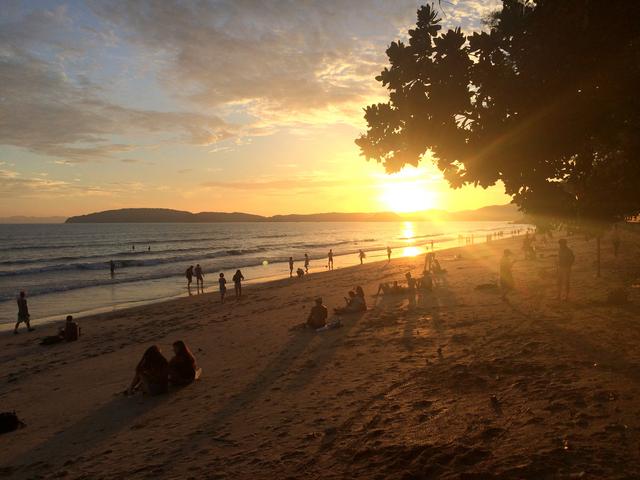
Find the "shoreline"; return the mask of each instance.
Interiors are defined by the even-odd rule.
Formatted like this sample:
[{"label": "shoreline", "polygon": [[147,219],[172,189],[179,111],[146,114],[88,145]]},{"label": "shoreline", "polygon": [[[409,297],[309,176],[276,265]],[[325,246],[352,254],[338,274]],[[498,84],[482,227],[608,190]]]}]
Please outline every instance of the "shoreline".
[{"label": "shoreline", "polygon": [[[47,325],[57,321],[69,314],[73,315],[75,319],[84,319],[98,315],[172,301],[198,295],[188,293],[185,285],[177,293],[154,298],[129,301],[82,310],[75,311],[71,309],[63,314],[46,315],[40,317],[32,315],[33,324]],[[427,254],[432,241],[435,252],[442,252],[471,245],[459,245],[459,239],[447,234],[435,234],[430,236],[429,240],[421,239],[407,239],[409,243],[405,246],[397,245],[393,247],[392,259],[416,257]],[[357,253],[350,252],[345,254],[333,256],[338,269],[349,268],[360,265]],[[255,277],[244,282],[243,285],[258,285],[267,284],[280,280],[289,280],[285,273],[280,274],[273,273],[263,276]],[[386,258],[386,250],[373,249],[369,250],[364,249],[368,259],[377,258],[373,262],[365,260],[366,264],[387,261],[378,258]],[[327,267],[318,271],[313,271],[313,265],[327,261],[325,257],[311,258],[312,269],[305,276],[328,272]],[[208,282],[204,294],[218,293],[217,282],[212,272],[207,275],[214,278],[213,286]],[[11,319],[0,324],[0,332],[12,330],[16,321]],[[119,288],[124,288],[128,285],[145,283],[149,280],[133,281],[117,284]],[[288,271],[288,265],[284,262],[275,262],[269,265],[277,268],[281,267],[283,271]],[[93,289],[98,289],[102,291],[111,285],[90,286],[80,290]],[[171,279],[179,280],[181,285],[184,281],[183,276],[177,275]],[[505,234],[501,239],[518,237],[520,235]],[[485,242],[479,235],[478,240],[474,245]],[[246,270],[260,267],[258,265],[251,267],[242,267]],[[302,260],[296,260],[296,267],[301,266]],[[32,304],[29,297],[30,310],[34,311]],[[524,229],[526,225],[513,225]],[[394,257],[398,252],[402,252],[400,256]],[[40,295],[32,297],[37,300]]]}]

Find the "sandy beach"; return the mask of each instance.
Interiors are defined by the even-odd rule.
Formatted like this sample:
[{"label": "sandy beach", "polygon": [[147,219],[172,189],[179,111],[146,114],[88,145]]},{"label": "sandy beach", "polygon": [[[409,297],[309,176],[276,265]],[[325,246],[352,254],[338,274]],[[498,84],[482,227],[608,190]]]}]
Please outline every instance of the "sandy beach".
[{"label": "sandy beach", "polygon": [[[80,319],[83,335],[78,342],[45,347],[37,344],[43,336],[53,334],[59,325],[37,326],[36,332],[0,335],[2,366],[0,402],[3,411],[16,410],[27,427],[2,436],[0,475],[10,478],[128,479],[273,478],[471,479],[636,478],[640,475],[640,368],[639,284],[638,234],[624,231],[620,257],[614,258],[610,240],[604,239],[602,278],[595,277],[595,240],[568,237],[575,256],[572,297],[566,304],[556,301],[554,267],[558,247],[555,239],[540,248],[538,261],[522,261],[521,239],[508,239],[443,251],[437,255],[447,272],[446,281],[411,308],[404,297],[373,298],[380,281],[402,280],[405,272],[421,273],[425,256],[402,258],[246,287],[245,298],[220,305],[216,292]],[[204,373],[198,382],[160,397],[122,396],[144,348],[156,342],[169,357],[173,340],[184,339],[194,352]],[[315,297],[321,295],[329,309],[344,304],[343,298],[354,285],[363,285],[370,310],[361,315],[341,316],[344,327],[319,333],[296,327],[304,321]],[[516,290],[505,303],[496,289],[476,287],[495,282],[502,249],[511,247],[519,260],[514,267]],[[629,286],[629,302],[620,306],[607,303],[607,292],[619,286]]]}]

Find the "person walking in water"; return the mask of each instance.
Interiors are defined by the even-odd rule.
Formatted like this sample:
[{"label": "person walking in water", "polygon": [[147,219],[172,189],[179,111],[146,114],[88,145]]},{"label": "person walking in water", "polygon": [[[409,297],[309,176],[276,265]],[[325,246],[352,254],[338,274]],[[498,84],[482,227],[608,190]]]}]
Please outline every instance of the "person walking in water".
[{"label": "person walking in water", "polygon": [[289,257],[289,262],[288,260],[290,272],[290,277],[291,279],[293,275],[294,263],[293,257]]},{"label": "person walking in water", "polygon": [[309,265],[310,263],[308,254],[306,252],[304,255],[304,263],[305,273],[307,273],[308,275]]},{"label": "person walking in water", "polygon": [[240,298],[242,294],[242,285],[241,283],[244,279],[243,274],[242,276],[241,270],[238,269],[232,278],[234,285],[235,295],[236,299]]},{"label": "person walking in water", "polygon": [[191,266],[189,266],[185,272],[185,276],[187,280],[187,286],[189,294],[191,294],[190,285],[191,285],[194,272],[194,268],[192,264]]},{"label": "person walking in water", "polygon": [[109,263],[110,267],[110,272],[111,276],[114,276],[115,272],[115,262],[112,260],[111,259]]},{"label": "person walking in water", "polygon": [[361,248],[359,251],[359,257],[361,266],[363,263],[363,261],[366,256],[363,250]]},{"label": "person walking in water", "polygon": [[334,269],[333,252],[331,248],[328,253],[328,262],[327,266],[329,270],[333,270]]},{"label": "person walking in water", "polygon": [[[558,290],[557,299],[559,300],[564,299],[566,302],[569,298],[570,286],[571,268],[575,260],[575,257],[571,249],[568,247],[566,239],[559,239],[558,266]],[[563,290],[565,294],[563,299],[562,296]]]},{"label": "person walking in water", "polygon": [[224,303],[224,299],[226,292],[226,280],[224,276],[224,273],[220,273],[219,276],[219,288],[221,300],[221,303]]},{"label": "person walking in water", "polygon": [[16,322],[13,334],[18,334],[18,328],[20,324],[24,322],[27,326],[29,333],[35,329],[30,326],[30,316],[25,292],[21,290],[17,299],[18,309],[17,323]]},{"label": "person walking in water", "polygon": [[204,293],[204,276],[203,271],[200,265],[198,264],[197,264],[194,271],[196,277],[197,285],[197,292],[200,293],[200,292]]},{"label": "person walking in water", "polygon": [[388,263],[390,262],[391,258],[392,251],[390,247],[388,245],[387,250]]}]

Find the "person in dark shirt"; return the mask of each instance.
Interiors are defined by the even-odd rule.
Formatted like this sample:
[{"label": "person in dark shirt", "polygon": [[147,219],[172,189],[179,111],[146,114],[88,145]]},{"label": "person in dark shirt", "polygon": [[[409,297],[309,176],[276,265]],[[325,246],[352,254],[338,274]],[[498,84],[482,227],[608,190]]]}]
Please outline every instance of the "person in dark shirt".
[{"label": "person in dark shirt", "polygon": [[219,288],[221,299],[221,303],[224,303],[224,299],[226,292],[226,280],[224,276],[224,273],[220,273],[219,276]]},{"label": "person in dark shirt", "polygon": [[77,341],[81,333],[81,330],[77,322],[74,321],[72,315],[67,315],[65,325],[63,332],[64,338],[67,342]]},{"label": "person in dark shirt", "polygon": [[191,294],[190,286],[192,282],[192,280],[194,273],[194,268],[192,264],[191,266],[189,266],[185,272],[185,276],[187,280],[187,286],[189,294]]},{"label": "person in dark shirt", "polygon": [[559,300],[564,299],[566,302],[569,298],[571,270],[575,260],[575,257],[571,249],[568,247],[566,239],[559,239],[558,264],[558,292],[557,299]]},{"label": "person in dark shirt", "polygon": [[175,385],[187,385],[195,380],[198,369],[195,357],[190,350],[182,340],[179,340],[173,343],[174,356],[169,362],[169,382]]},{"label": "person in dark shirt", "polygon": [[198,264],[197,264],[194,270],[195,276],[196,276],[197,286],[197,292],[200,293],[200,292],[204,293],[204,274],[202,269],[200,265]]},{"label": "person in dark shirt", "polygon": [[25,292],[21,290],[17,299],[18,309],[17,321],[15,325],[14,334],[18,334],[18,328],[21,323],[25,323],[27,327],[29,332],[35,330],[30,325],[30,316]]},{"label": "person in dark shirt", "polygon": [[156,395],[168,392],[168,382],[169,364],[161,352],[158,346],[154,345],[146,350],[142,358],[136,367],[134,377],[126,393],[132,395],[139,387],[145,394]]},{"label": "person in dark shirt", "polygon": [[232,278],[234,285],[236,299],[240,298],[242,294],[242,283],[240,283],[244,280],[244,276],[242,274],[241,270],[238,269]]},{"label": "person in dark shirt", "polygon": [[304,263],[305,273],[308,273],[309,269],[310,262],[309,257],[307,253],[305,253],[304,256]]},{"label": "person in dark shirt", "polygon": [[322,298],[317,298],[314,305],[311,310],[307,320],[307,325],[314,329],[322,328],[326,325],[326,321],[328,316],[328,311],[327,307],[323,305]]}]

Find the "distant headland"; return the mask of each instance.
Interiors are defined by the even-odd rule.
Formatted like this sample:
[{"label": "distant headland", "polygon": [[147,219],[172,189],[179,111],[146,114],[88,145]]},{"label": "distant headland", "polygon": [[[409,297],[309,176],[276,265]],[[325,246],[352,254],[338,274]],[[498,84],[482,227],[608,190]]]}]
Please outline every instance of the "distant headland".
[{"label": "distant headland", "polygon": [[453,212],[441,210],[431,210],[422,212],[408,213],[381,212],[373,213],[344,213],[292,214],[286,215],[264,216],[238,212],[203,212],[197,213],[168,209],[144,208],[131,208],[105,211],[67,218],[66,223],[200,223],[245,222],[373,222],[418,221],[436,219],[446,221],[514,221],[522,219],[522,214],[515,205],[511,204],[486,206],[478,209]]}]

